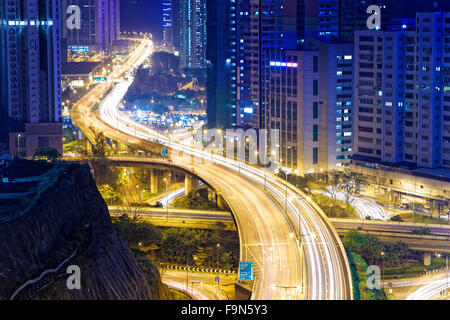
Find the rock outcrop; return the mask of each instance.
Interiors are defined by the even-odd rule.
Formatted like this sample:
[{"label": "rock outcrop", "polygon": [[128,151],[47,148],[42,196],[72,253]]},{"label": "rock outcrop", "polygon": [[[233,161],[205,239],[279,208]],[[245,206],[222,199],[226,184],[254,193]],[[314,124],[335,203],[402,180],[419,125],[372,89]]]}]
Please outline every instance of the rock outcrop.
[{"label": "rock outcrop", "polygon": [[[30,200],[29,206],[14,219],[0,224],[0,299],[10,299],[15,292],[18,299],[159,299],[160,288],[153,288],[149,285],[148,276],[144,273],[130,250],[125,243],[114,231],[106,205],[98,191],[88,166],[70,165],[57,165],[52,170],[53,181],[42,190],[38,190],[36,198]],[[81,273],[81,289],[68,289],[66,283],[69,276],[66,272],[68,265],[79,266]],[[153,285],[161,285],[158,270],[152,266],[155,271]],[[68,259],[67,263],[61,266],[61,263]],[[59,266],[59,270],[55,270]]]}]

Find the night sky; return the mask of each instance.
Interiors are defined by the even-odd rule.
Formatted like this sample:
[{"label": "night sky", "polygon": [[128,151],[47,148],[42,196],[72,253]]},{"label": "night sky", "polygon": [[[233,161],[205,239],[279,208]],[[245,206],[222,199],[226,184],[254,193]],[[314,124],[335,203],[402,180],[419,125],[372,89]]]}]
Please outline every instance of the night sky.
[{"label": "night sky", "polygon": [[121,30],[124,31],[151,32],[155,40],[162,40],[162,0],[121,0]]}]

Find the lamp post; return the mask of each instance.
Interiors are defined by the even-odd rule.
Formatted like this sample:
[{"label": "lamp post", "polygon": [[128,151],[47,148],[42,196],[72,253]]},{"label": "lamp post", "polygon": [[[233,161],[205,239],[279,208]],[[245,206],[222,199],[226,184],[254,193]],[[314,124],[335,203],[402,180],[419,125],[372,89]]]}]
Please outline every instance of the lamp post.
[{"label": "lamp post", "polygon": [[[217,273],[217,277],[219,281],[219,252],[220,245],[218,242],[217,247],[217,253],[216,251],[217,255],[216,261]],[[217,287],[219,290],[219,282],[218,280],[217,283]]]},{"label": "lamp post", "polygon": [[20,158],[20,140],[21,134],[18,134],[17,139],[17,158]]},{"label": "lamp post", "polygon": [[164,178],[164,181],[166,185],[166,190],[165,188],[166,192],[166,211],[167,221],[168,219],[168,198],[167,194],[168,190],[168,179],[166,178]]},{"label": "lamp post", "polygon": [[290,175],[290,170],[288,169],[281,169],[285,174],[285,210],[287,213],[287,206],[288,200],[287,195],[288,189],[288,185],[287,182],[288,184],[287,178],[289,173]]},{"label": "lamp post", "polygon": [[382,277],[384,274],[384,258],[385,252],[382,251],[381,253],[382,259]]}]

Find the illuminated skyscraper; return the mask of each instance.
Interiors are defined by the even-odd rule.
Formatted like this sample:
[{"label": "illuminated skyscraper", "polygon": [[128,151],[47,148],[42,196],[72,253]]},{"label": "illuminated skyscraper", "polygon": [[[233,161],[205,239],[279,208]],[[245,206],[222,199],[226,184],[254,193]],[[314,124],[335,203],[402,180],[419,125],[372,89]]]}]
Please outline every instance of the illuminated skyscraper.
[{"label": "illuminated skyscraper", "polygon": [[162,8],[163,12],[162,11],[163,37],[164,45],[167,47],[172,48],[173,46],[173,38],[172,17],[172,2],[177,1],[175,0],[163,0],[162,4]]},{"label": "illuminated skyscraper", "polygon": [[16,154],[19,146],[22,155],[32,156],[36,148],[43,147],[52,147],[62,153],[61,76],[61,28],[60,24],[61,10],[60,0],[29,0],[25,2],[21,1],[0,1],[0,19],[2,23],[0,34],[1,46],[0,60],[1,64],[0,73],[1,93],[0,116],[1,139],[4,144],[8,141],[7,135],[9,132],[9,146],[12,153]]},{"label": "illuminated skyscraper", "polygon": [[207,0],[181,0],[181,57],[183,68],[193,68],[206,69],[207,29],[206,21],[207,11],[206,7],[207,5]]},{"label": "illuminated skyscraper", "polygon": [[67,13],[67,9],[71,6],[76,6],[81,10],[80,15],[80,28],[68,28],[67,23],[63,23],[62,27],[63,33],[63,37],[67,39],[68,46],[73,48],[83,46],[92,49],[109,50],[112,46],[114,41],[120,39],[120,0],[62,0],[63,6],[62,15],[68,18],[72,16],[72,10]]},{"label": "illuminated skyscraper", "polygon": [[[226,126],[252,126],[256,128],[265,127],[262,121],[264,104],[264,69],[269,51],[292,49],[303,46],[305,35],[305,11],[304,0],[278,0],[270,1],[248,0],[241,0],[227,4],[220,1],[214,5],[208,2],[208,6],[217,10],[213,15],[225,15],[221,17],[211,16],[212,12],[208,8],[208,28],[212,28],[208,33],[208,71],[216,77],[221,78],[214,81],[230,87],[221,89],[222,100],[214,106],[209,105],[211,113],[222,114],[220,123],[226,123]],[[208,84],[213,84],[208,77]],[[208,91],[208,105],[210,96]],[[210,43],[215,47],[209,47]]]}]

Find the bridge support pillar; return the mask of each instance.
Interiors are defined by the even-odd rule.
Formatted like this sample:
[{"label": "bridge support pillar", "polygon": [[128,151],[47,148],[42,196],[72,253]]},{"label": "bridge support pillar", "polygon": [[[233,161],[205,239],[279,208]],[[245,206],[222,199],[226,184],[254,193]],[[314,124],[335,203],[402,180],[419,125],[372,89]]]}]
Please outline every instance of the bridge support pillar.
[{"label": "bridge support pillar", "polygon": [[185,193],[186,195],[191,192],[191,191],[196,189],[199,187],[199,183],[198,179],[197,179],[192,176],[188,174],[185,174]]},{"label": "bridge support pillar", "polygon": [[226,209],[225,206],[225,202],[223,198],[219,193],[217,196],[217,205],[221,210],[225,210]]},{"label": "bridge support pillar", "polygon": [[424,252],[424,265],[427,266],[431,265],[431,252]]},{"label": "bridge support pillar", "polygon": [[117,142],[117,147],[118,151],[127,151],[127,145],[123,143]]},{"label": "bridge support pillar", "polygon": [[92,145],[88,140],[86,143],[86,148],[87,154],[92,154]]},{"label": "bridge support pillar", "polygon": [[158,193],[158,177],[154,169],[150,169],[150,182],[151,190],[150,192],[155,194]]}]

